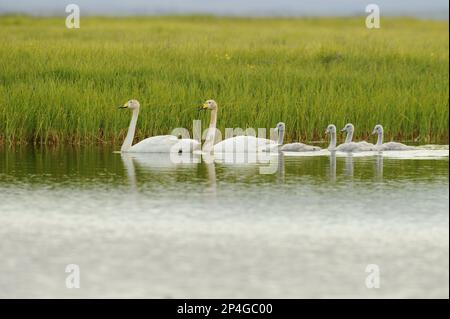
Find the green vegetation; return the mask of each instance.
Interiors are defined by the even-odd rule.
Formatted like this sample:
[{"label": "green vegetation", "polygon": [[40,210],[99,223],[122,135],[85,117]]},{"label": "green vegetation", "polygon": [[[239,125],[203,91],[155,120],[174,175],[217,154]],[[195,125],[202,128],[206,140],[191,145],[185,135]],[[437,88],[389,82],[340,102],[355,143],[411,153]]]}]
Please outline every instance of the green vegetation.
[{"label": "green vegetation", "polygon": [[[0,18],[0,140],[4,143],[119,143],[126,132],[131,114],[116,107],[134,97],[142,103],[136,139],[157,134],[165,134],[177,127],[191,128],[193,119],[197,118],[197,108],[205,99],[214,98],[219,104],[219,130],[228,127],[274,127],[278,121],[286,122],[288,140],[321,141],[326,124],[335,123],[339,128],[349,121],[356,125],[356,138],[366,138],[375,124],[383,123],[388,139],[427,142],[445,142],[448,138],[449,94],[449,35],[447,22],[406,19],[383,19],[381,30],[365,29],[364,18],[340,19],[243,19],[200,17],[120,18],[81,18],[81,29],[65,29],[65,18],[36,18],[8,16]],[[209,119],[202,115],[205,126]]]}]

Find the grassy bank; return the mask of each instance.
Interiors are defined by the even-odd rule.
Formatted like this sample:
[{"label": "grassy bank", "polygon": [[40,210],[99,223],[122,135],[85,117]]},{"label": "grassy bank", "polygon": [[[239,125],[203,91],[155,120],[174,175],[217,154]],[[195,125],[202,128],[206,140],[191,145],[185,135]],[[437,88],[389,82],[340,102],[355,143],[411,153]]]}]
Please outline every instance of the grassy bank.
[{"label": "grassy bank", "polygon": [[118,142],[123,138],[129,123],[130,113],[115,108],[131,98],[139,99],[142,105],[136,138],[169,132],[176,127],[190,128],[197,115],[196,109],[204,99],[215,98],[220,108],[218,126],[222,130],[226,127],[273,127],[279,121],[285,121],[289,140],[321,140],[327,123],[334,123],[339,127],[350,121],[356,125],[356,138],[366,138],[375,124],[382,123],[389,138],[427,142],[442,142],[448,139],[449,83],[448,23],[405,19],[383,19],[381,30],[366,30],[363,18],[342,19],[241,19],[194,17],[134,18],[82,18],[80,30],[65,29],[63,18],[0,17],[0,140],[4,143],[77,143]]}]

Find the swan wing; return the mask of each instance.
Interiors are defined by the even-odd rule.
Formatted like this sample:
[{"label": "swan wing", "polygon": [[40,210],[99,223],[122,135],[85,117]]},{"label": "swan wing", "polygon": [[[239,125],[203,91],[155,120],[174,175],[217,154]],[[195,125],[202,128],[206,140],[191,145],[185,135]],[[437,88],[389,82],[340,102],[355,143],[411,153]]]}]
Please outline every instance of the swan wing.
[{"label": "swan wing", "polygon": [[191,153],[197,150],[200,150],[201,148],[201,143],[196,140],[190,139],[179,139],[175,144],[175,146],[171,149],[176,148],[178,148],[178,152],[181,153]]},{"label": "swan wing", "polygon": [[172,148],[178,141],[177,137],[172,135],[162,135],[160,136],[156,136],[147,138],[143,140],[132,146],[129,152],[148,153],[168,153],[172,152]]},{"label": "swan wing", "polygon": [[408,150],[413,150],[417,148],[400,143],[396,142],[387,142],[389,143],[385,143],[378,147],[376,148],[379,150],[386,151],[393,150],[397,151]]},{"label": "swan wing", "polygon": [[375,148],[374,144],[364,141],[360,141],[355,143],[359,146],[358,147],[359,151],[371,151],[375,150]]},{"label": "swan wing", "polygon": [[274,144],[274,145],[278,144],[271,140],[262,138],[258,138],[253,136],[238,136],[231,138],[227,139],[214,145],[214,153],[248,153],[261,151],[269,144]]},{"label": "swan wing", "polygon": [[349,143],[344,143],[337,146],[335,150],[337,151],[344,152],[357,152],[366,151],[367,149],[367,148],[355,142],[347,142]]},{"label": "swan wing", "polygon": [[293,143],[289,144],[286,144],[281,147],[281,151],[292,152],[299,152],[318,151],[322,149],[320,147],[312,146],[301,143]]},{"label": "swan wing", "polygon": [[360,141],[356,143],[358,144],[365,147],[374,147],[374,144],[370,143],[366,141]]}]

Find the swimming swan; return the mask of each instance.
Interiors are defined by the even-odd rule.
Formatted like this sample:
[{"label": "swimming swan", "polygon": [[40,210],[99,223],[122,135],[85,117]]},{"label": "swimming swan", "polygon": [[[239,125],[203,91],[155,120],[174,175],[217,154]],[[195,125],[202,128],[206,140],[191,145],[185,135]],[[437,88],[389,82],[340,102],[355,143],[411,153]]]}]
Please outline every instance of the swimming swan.
[{"label": "swimming swan", "polygon": [[409,146],[408,146],[404,144],[396,142],[392,142],[384,143],[383,145],[383,129],[382,125],[377,124],[374,128],[372,134],[378,134],[377,142],[375,146],[375,149],[379,151],[387,151],[392,150],[396,151],[409,150],[413,150],[417,148]]},{"label": "swimming swan", "polygon": [[305,152],[318,151],[322,149],[320,147],[312,146],[297,142],[295,143],[285,144],[283,145],[284,140],[285,128],[285,123],[281,122],[279,122],[276,127],[275,131],[278,135],[278,141],[277,145],[273,146],[269,146],[271,150],[278,146],[278,150],[286,152]]},{"label": "swimming swan", "polygon": [[131,109],[133,112],[129,128],[125,139],[121,148],[121,152],[155,153],[188,153],[200,148],[201,145],[198,141],[190,139],[179,139],[175,136],[171,135],[165,135],[150,137],[145,139],[134,145],[131,145],[133,141],[139,112],[140,104],[137,100],[131,100],[118,108],[125,109]]},{"label": "swimming swan", "polygon": [[336,146],[336,127],[334,124],[330,124],[325,131],[325,134],[330,135],[330,143],[328,149],[330,151],[351,152],[356,152],[365,151],[366,147],[354,142],[350,142],[341,144],[338,146]]},{"label": "swimming swan", "polygon": [[255,153],[261,151],[266,148],[268,144],[276,144],[276,142],[268,139],[260,138],[253,136],[238,136],[226,139],[214,145],[216,130],[217,118],[218,104],[213,100],[207,100],[200,109],[203,110],[207,110],[211,111],[210,123],[205,142],[202,149],[204,152],[225,153]]},{"label": "swimming swan", "polygon": [[[345,125],[345,127],[340,131],[342,132],[346,132],[346,138],[344,143],[348,143],[352,142],[353,135],[354,131],[354,125],[351,123],[349,123]],[[359,145],[360,145],[360,151],[370,151],[374,150],[374,145],[365,141],[361,141],[357,142],[353,142],[355,143]]]}]

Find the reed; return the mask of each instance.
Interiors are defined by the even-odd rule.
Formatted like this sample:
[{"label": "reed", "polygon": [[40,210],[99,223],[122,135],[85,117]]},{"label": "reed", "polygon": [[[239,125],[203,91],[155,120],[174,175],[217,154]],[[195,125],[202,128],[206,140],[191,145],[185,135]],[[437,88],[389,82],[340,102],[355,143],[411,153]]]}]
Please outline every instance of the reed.
[{"label": "reed", "polygon": [[[119,143],[126,133],[131,114],[116,109],[128,99],[135,98],[142,103],[136,139],[158,134],[166,134],[176,127],[192,128],[192,121],[197,118],[197,108],[205,99],[214,98],[220,106],[218,128],[223,131],[225,127],[274,127],[277,122],[285,121],[287,130],[286,140],[316,141],[324,139],[324,129],[330,122],[342,127],[347,121],[356,125],[355,137],[367,139],[374,125],[382,122],[388,139],[423,142],[443,142],[448,140],[449,90],[449,54],[448,23],[400,18],[384,18],[380,30],[365,29],[364,18],[338,19],[255,19],[200,17],[108,18],[81,18],[81,29],[66,30],[63,18],[35,18],[16,16],[0,17],[0,140],[7,144],[27,143],[68,144]],[[208,119],[204,116],[203,123],[206,128]]]}]

